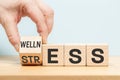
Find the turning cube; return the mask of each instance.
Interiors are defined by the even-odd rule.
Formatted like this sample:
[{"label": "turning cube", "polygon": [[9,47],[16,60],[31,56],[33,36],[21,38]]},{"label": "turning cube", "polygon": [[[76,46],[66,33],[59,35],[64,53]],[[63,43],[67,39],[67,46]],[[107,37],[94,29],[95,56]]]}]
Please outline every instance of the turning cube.
[{"label": "turning cube", "polygon": [[42,55],[41,51],[42,45],[42,40],[40,36],[35,37],[33,36],[31,37],[21,37],[19,48],[19,54],[20,52],[19,56],[20,54],[20,60],[22,65],[41,65],[42,63]]}]

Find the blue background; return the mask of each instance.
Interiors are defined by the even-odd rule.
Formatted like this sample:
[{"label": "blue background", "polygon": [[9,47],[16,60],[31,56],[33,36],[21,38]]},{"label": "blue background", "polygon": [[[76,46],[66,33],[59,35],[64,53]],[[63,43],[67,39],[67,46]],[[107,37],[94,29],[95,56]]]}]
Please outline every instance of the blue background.
[{"label": "blue background", "polygon": [[[45,0],[46,4],[47,3],[54,9],[55,13],[55,20],[53,30],[48,39],[48,43],[108,43],[109,45],[109,51],[110,55],[120,55],[120,49],[119,45],[120,39],[119,35],[120,33],[120,0]],[[27,17],[23,18],[22,18],[21,22],[18,25],[19,32],[21,36],[37,36],[36,25]],[[8,40],[4,30],[0,24],[0,55],[18,55],[18,54],[11,45]]]}]

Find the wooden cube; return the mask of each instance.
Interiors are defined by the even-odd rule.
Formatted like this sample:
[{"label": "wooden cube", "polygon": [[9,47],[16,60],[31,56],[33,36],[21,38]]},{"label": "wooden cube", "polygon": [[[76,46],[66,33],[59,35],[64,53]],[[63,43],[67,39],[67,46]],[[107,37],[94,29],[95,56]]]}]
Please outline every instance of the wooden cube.
[{"label": "wooden cube", "polygon": [[33,37],[21,37],[20,44],[20,48],[19,49],[21,64],[24,65],[37,65],[42,63],[42,56],[41,52],[42,44],[42,40],[40,36],[35,37],[37,36]]},{"label": "wooden cube", "polygon": [[43,47],[42,51],[43,53],[43,64],[44,66],[48,66],[59,65],[59,66],[63,65],[63,45],[61,44],[44,44]]},{"label": "wooden cube", "polygon": [[108,45],[106,44],[88,44],[87,47],[87,66],[108,66]]},{"label": "wooden cube", "polygon": [[86,45],[84,44],[67,44],[63,45],[65,46],[64,50],[65,48],[64,53],[64,65],[67,66],[76,66],[74,65],[79,66],[85,66],[86,64]]}]

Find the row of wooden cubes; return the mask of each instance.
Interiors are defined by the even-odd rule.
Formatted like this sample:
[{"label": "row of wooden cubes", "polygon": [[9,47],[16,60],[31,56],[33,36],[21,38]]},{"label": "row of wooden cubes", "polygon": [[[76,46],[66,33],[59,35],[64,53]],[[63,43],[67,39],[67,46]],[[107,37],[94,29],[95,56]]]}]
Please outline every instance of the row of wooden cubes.
[{"label": "row of wooden cubes", "polygon": [[[108,64],[108,45],[106,44],[43,44],[42,46],[41,38],[39,37],[23,37],[21,38],[20,51],[20,56],[21,64],[24,65],[41,65],[41,64],[45,66],[57,66],[57,65],[61,66],[65,65],[63,66],[76,66],[74,65],[79,66],[107,66]],[[24,46],[22,42],[26,42],[26,44],[24,43]],[[36,43],[34,42],[37,41]]]}]

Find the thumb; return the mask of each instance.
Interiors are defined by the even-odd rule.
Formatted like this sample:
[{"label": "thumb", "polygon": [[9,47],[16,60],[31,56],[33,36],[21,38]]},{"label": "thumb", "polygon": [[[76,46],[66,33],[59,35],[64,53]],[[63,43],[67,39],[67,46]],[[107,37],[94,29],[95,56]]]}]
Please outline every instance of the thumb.
[{"label": "thumb", "polygon": [[1,25],[2,24],[5,30],[9,40],[16,50],[17,52],[19,48],[20,39],[17,27],[17,23],[14,18],[8,15],[6,16],[2,19]]}]

